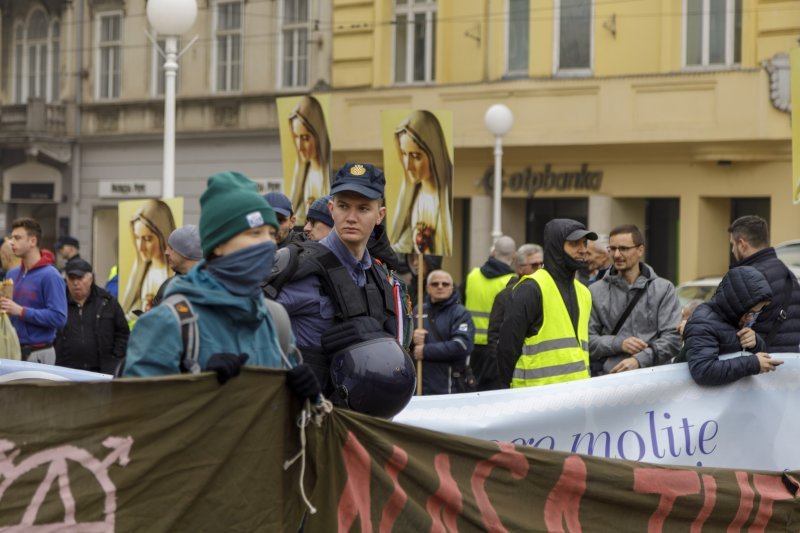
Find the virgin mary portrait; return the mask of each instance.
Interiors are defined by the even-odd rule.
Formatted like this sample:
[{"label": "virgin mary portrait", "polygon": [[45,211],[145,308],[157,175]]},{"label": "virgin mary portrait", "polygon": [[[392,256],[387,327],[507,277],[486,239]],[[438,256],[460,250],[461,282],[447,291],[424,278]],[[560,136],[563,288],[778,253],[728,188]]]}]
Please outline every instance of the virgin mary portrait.
[{"label": "virgin mary portrait", "polygon": [[443,131],[437,117],[429,111],[415,110],[403,120],[394,133],[395,143],[403,170],[403,177],[391,227],[390,241],[395,251],[408,253],[413,252],[435,255],[450,255],[452,251],[452,218],[451,213],[452,197],[451,188],[453,168]]},{"label": "virgin mary portrait", "polygon": [[326,123],[322,108],[318,100],[311,96],[302,96],[289,117],[288,122],[296,152],[296,157],[290,199],[299,225],[304,224],[308,209],[314,201],[328,194],[330,187],[330,145]]},{"label": "virgin mary portrait", "polygon": [[143,312],[147,311],[152,306],[152,301],[161,285],[171,274],[165,255],[167,239],[176,227],[171,209],[165,202],[158,200],[147,200],[136,212],[130,222],[131,237],[135,250],[135,256],[124,295],[121,301],[128,321],[134,320]]}]

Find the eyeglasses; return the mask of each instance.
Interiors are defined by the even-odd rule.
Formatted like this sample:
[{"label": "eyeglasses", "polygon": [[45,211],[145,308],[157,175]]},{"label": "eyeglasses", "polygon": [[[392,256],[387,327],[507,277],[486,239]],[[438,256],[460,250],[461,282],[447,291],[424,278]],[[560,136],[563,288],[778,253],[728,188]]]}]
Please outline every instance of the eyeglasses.
[{"label": "eyeglasses", "polygon": [[619,251],[624,254],[625,253],[629,252],[629,251],[639,247],[641,245],[636,245],[632,246],[608,246],[607,249],[609,253],[613,254]]},{"label": "eyeglasses", "polygon": [[519,267],[524,267],[528,266],[532,267],[536,269],[540,268],[543,266],[543,262],[532,262],[530,263],[523,263],[519,264]]},{"label": "eyeglasses", "polygon": [[430,286],[434,288],[449,288],[452,284],[449,282],[430,282],[429,285]]}]

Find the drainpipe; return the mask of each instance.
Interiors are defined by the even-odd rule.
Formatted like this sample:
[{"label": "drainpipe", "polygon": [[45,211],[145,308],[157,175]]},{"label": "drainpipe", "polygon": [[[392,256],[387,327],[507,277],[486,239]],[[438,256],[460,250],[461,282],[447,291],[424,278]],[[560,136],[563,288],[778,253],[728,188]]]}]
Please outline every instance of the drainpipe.
[{"label": "drainpipe", "polygon": [[84,0],[77,0],[77,15],[75,52],[76,56],[75,100],[75,122],[72,163],[71,184],[70,234],[78,236],[78,220],[80,213],[81,177],[81,148],[80,143],[82,118],[81,113],[83,82],[83,55],[84,33]]}]

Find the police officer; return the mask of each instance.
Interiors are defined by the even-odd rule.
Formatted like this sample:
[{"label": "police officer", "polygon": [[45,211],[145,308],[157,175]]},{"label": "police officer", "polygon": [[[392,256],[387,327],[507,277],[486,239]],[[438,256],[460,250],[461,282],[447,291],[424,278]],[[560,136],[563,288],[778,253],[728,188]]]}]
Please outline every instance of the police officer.
[{"label": "police officer", "polygon": [[592,305],[590,291],[576,279],[576,272],[586,266],[587,240],[597,240],[597,235],[578,222],[570,219],[553,219],[544,228],[544,267],[533,274],[522,277],[515,287],[501,332],[498,348],[498,362],[501,378],[513,388],[535,386],[589,378],[588,328]]},{"label": "police officer", "polygon": [[331,197],[325,196],[314,201],[308,210],[304,232],[308,240],[317,241],[321,240],[329,234],[333,227],[333,220],[328,205]]},{"label": "police officer", "polygon": [[287,196],[280,192],[273,191],[263,195],[264,198],[274,210],[279,225],[276,237],[277,248],[281,249],[295,242],[302,242],[305,238],[304,233],[294,231],[296,219],[291,202]]},{"label": "police officer", "polygon": [[[311,365],[323,385],[323,392],[327,395],[333,391],[329,376],[330,358],[348,342],[356,343],[367,339],[397,335],[397,317],[392,285],[386,274],[369,252],[368,243],[374,229],[385,217],[386,209],[383,205],[385,178],[382,170],[369,164],[347,163],[336,173],[331,190],[331,199],[328,205],[333,221],[334,231],[317,243],[307,241],[299,253],[297,272],[280,290],[275,299],[288,310],[297,342],[306,362]],[[341,325],[346,331],[334,325]]]}]

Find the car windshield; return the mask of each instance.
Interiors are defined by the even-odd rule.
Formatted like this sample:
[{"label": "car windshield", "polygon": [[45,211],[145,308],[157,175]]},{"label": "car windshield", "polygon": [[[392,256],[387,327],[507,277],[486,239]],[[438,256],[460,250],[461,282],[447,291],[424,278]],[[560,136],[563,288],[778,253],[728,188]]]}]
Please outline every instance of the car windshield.
[{"label": "car windshield", "polygon": [[682,307],[691,300],[698,299],[706,301],[709,300],[716,290],[717,284],[711,283],[708,285],[701,285],[679,286],[677,289],[677,294],[681,307]]},{"label": "car windshield", "polygon": [[778,246],[775,248],[777,256],[786,264],[800,267],[800,242],[783,246]]}]

